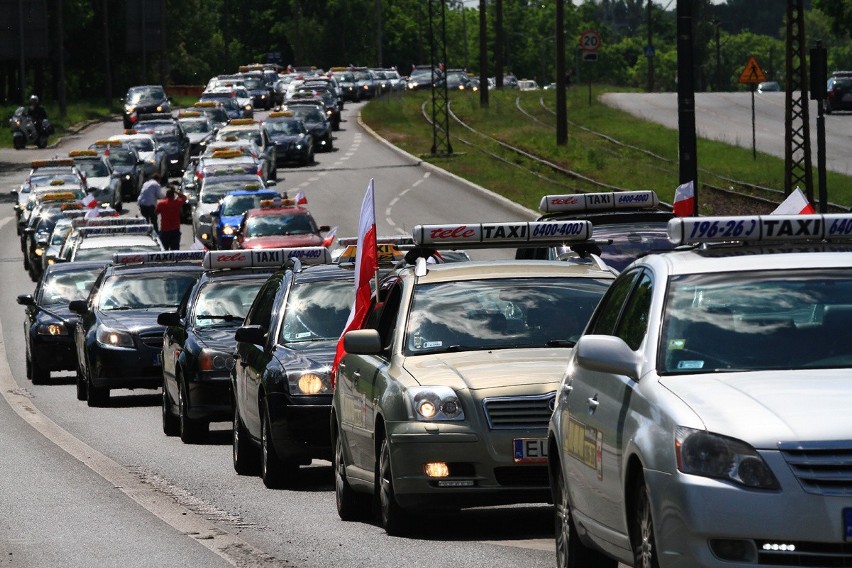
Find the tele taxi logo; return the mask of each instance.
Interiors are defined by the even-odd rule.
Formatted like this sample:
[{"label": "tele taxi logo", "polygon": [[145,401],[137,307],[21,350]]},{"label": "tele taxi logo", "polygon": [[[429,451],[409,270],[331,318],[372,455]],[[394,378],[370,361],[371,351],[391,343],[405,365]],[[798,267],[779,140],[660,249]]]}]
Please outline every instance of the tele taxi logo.
[{"label": "tele taxi logo", "polygon": [[430,235],[430,239],[456,239],[473,238],[476,234],[476,229],[465,225],[460,225],[453,228],[436,228],[431,230]]},{"label": "tele taxi logo", "polygon": [[243,253],[235,253],[237,254],[225,255],[220,255],[216,257],[216,262],[242,262],[248,259],[246,257]]},{"label": "tele taxi logo", "polygon": [[571,196],[566,198],[555,198],[550,201],[551,204],[556,205],[573,205],[580,204],[580,199],[576,196]]},{"label": "tele taxi logo", "polygon": [[119,259],[118,263],[122,264],[126,264],[137,263],[143,262],[144,257],[140,255],[136,255],[132,256],[124,256]]}]

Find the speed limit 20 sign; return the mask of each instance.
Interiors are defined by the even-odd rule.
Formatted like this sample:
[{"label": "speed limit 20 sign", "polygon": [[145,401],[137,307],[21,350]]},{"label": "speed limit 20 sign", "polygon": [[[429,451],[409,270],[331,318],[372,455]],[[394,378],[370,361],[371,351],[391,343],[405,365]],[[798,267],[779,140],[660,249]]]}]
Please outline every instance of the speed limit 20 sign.
[{"label": "speed limit 20 sign", "polygon": [[591,30],[586,30],[581,34],[579,43],[582,50],[588,52],[596,52],[601,45],[601,37],[598,32]]}]

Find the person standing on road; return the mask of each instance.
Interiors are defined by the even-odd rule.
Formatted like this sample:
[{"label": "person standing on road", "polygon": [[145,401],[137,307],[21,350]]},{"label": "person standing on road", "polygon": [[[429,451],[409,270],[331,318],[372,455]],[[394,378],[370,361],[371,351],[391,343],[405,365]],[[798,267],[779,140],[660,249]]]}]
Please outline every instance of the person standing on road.
[{"label": "person standing on road", "polygon": [[155,232],[159,232],[158,225],[156,208],[158,201],[164,197],[160,180],[160,175],[155,172],[150,177],[143,185],[138,196],[137,201],[141,214],[148,222],[154,226]]},{"label": "person standing on road", "polygon": [[182,208],[186,201],[186,196],[173,186],[170,186],[166,193],[166,198],[158,201],[156,205],[156,213],[160,215],[160,238],[166,250],[179,250],[181,234],[180,229]]}]

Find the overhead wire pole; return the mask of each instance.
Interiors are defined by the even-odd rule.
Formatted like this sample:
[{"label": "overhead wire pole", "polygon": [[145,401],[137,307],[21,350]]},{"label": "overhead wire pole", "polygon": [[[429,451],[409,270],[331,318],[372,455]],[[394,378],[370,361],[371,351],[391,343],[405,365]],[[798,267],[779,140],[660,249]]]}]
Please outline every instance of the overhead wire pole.
[{"label": "overhead wire pole", "polygon": [[692,0],[677,0],[677,53],[678,87],[679,157],[679,184],[693,183],[693,192],[695,206],[693,214],[698,216],[699,186],[697,178],[697,144],[695,128],[694,60],[693,55],[693,31]]},{"label": "overhead wire pole", "polygon": [[431,152],[432,156],[445,155],[451,155],[453,151],[450,142],[448,108],[449,103],[446,76],[446,72],[441,81],[436,81],[436,70],[442,65],[444,72],[448,69],[446,46],[446,2],[442,0],[427,0],[429,4],[429,20],[430,52],[432,72],[432,108],[433,142]]},{"label": "overhead wire pole", "polygon": [[805,61],[804,0],[787,0],[786,12],[786,63],[785,148],[785,192],[789,195],[797,186],[802,188],[810,202],[814,201],[809,123],[807,67]]},{"label": "overhead wire pole", "polygon": [[488,43],[487,28],[487,13],[486,8],[487,4],[487,0],[479,0],[479,36],[480,58],[480,108],[487,108],[489,105],[489,99],[488,94],[489,90],[488,77],[488,52],[487,47]]},{"label": "overhead wire pole", "polygon": [[556,145],[566,145],[568,140],[567,123],[566,88],[565,38],[564,31],[564,0],[557,0],[556,7],[556,35],[555,39],[556,61]]}]

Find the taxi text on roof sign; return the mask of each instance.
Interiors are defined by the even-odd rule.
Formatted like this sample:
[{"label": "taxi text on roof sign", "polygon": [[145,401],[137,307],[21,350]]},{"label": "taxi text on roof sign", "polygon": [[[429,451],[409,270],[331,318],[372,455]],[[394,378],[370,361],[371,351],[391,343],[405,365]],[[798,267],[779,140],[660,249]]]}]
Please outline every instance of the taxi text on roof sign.
[{"label": "taxi text on roof sign", "polygon": [[298,248],[264,249],[248,249],[221,251],[206,251],[202,264],[205,269],[238,268],[248,267],[281,266],[290,258],[298,259],[304,264],[326,264],[331,262],[331,255],[325,247],[302,247]]},{"label": "taxi text on roof sign", "polygon": [[844,239],[852,239],[852,214],[826,214],[824,215],[777,215],[718,217],[683,217],[669,220],[668,229],[669,239],[676,244],[715,242],[769,242]]},{"label": "taxi text on roof sign", "polygon": [[206,253],[204,250],[179,250],[177,251],[147,252],[139,252],[115,253],[113,256],[113,263],[117,265],[128,264],[172,263],[176,262],[189,261],[198,262],[202,261]]},{"label": "taxi text on roof sign", "polygon": [[654,191],[627,191],[623,192],[613,192],[559,195],[545,195],[540,202],[539,209],[543,212],[589,211],[656,208],[659,204],[659,199]]},{"label": "taxi text on roof sign", "polygon": [[442,225],[415,225],[412,235],[417,245],[440,245],[444,246],[461,245],[471,245],[520,244],[532,242],[569,241],[586,241],[591,237],[592,225],[589,221],[552,221],[548,222],[521,222]]}]

